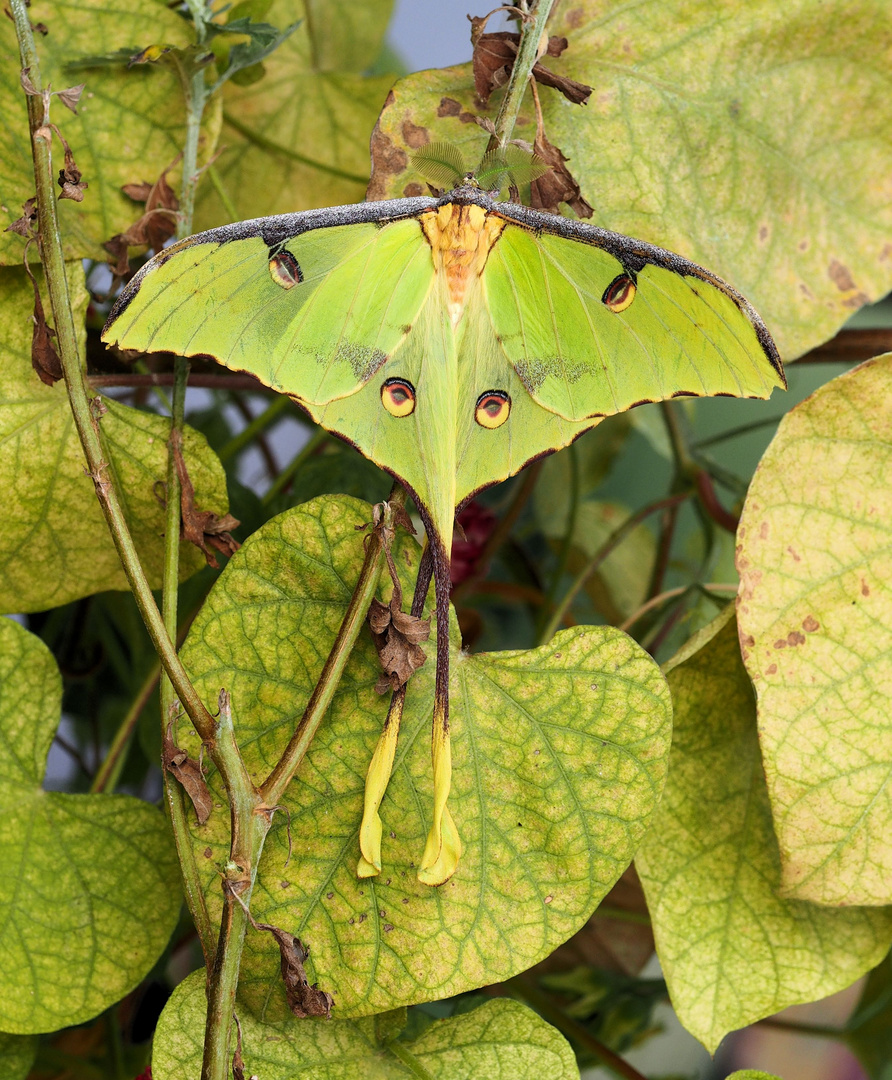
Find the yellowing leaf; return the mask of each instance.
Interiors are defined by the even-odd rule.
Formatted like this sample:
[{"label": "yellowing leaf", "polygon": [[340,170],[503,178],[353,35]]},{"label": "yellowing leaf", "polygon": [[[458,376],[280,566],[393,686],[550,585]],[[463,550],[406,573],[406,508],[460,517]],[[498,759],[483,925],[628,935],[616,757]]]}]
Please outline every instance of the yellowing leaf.
[{"label": "yellowing leaf", "polygon": [[694,637],[666,667],[674,708],[674,729],[669,776],[660,807],[636,859],[651,914],[658,953],[676,1012],[684,1026],[713,1053],[724,1035],[792,1004],[812,1001],[848,986],[880,960],[892,941],[892,912],[856,907],[835,910],[779,896],[780,862],[773,831],[756,727],[752,690],[741,660],[732,606]]},{"label": "yellowing leaf", "polygon": [[[223,93],[224,115],[220,157],[215,165],[228,200],[241,219],[363,200],[369,172],[369,137],[394,78],[361,74],[376,60],[393,2],[382,0],[358,4],[345,0],[277,0],[264,18],[281,29],[302,18],[297,30],[263,63],[264,77],[249,85],[227,84]],[[196,229],[219,225],[233,218],[214,186],[205,185],[198,205]]]},{"label": "yellowing leaf", "polygon": [[[155,43],[185,47],[193,38],[187,21],[154,0],[133,0],[122,6],[111,6],[103,0],[81,0],[76,4],[55,0],[34,0],[29,9],[30,20],[46,24],[49,33],[37,38],[43,84],[61,90],[75,83],[86,82],[76,116],[54,101],[51,114],[71,146],[75,160],[89,187],[81,204],[66,200],[59,205],[60,224],[67,258],[107,258],[101,243],[124,230],[140,216],[139,206],[122,194],[121,187],[127,183],[154,182],[181,150],[185,136],[185,110],[182,91],[176,72],[163,64],[141,64],[128,69],[125,62],[73,69],[66,66],[82,57],[103,55],[129,49],[134,54]],[[4,166],[0,176],[0,203],[10,222],[19,216],[21,204],[35,192],[25,98],[19,83],[18,49],[12,21],[3,17],[0,26],[0,158]],[[219,102],[207,109],[200,142],[200,157],[204,160],[212,153],[219,128]],[[17,236],[0,231],[0,263],[20,262],[23,244]],[[61,166],[61,146],[55,142],[54,151]]]},{"label": "yellowing leaf", "polygon": [[[560,633],[542,649],[470,656],[453,647],[451,684],[452,786],[450,805],[464,848],[457,874],[440,890],[421,885],[415,878],[428,827],[432,797],[430,741],[435,665],[428,663],[411,677],[392,777],[383,802],[383,870],[378,878],[357,880],[358,838],[366,773],[388,706],[373,690],[381,671],[369,633],[363,633],[329,713],[285,798],[295,843],[290,864],[285,817],[278,815],[264,851],[251,904],[254,918],[296,934],[310,947],[309,980],[335,996],[336,1017],[350,1017],[450,995],[510,976],[542,959],[584,923],[627,865],[660,796],[669,737],[669,697],[656,664],[631,640],[611,627],[580,627]],[[315,684],[355,584],[363,556],[363,536],[354,528],[372,516],[366,503],[328,496],[274,518],[250,538],[215,585],[184,646],[184,660],[208,701],[224,686],[231,692],[237,737],[252,777],[262,780],[283,749]],[[267,934],[248,933],[240,990],[249,1009],[271,1021],[284,1014],[277,949]],[[211,910],[220,911],[221,891],[215,864],[227,858],[229,815],[217,812],[192,834]],[[408,590],[416,572],[420,548],[407,538],[394,556]],[[193,736],[181,731],[181,744],[194,757],[199,753]],[[210,768],[207,779],[219,802],[219,776]]]},{"label": "yellowing leaf", "polygon": [[892,553],[892,416],[888,407],[892,385],[892,355],[883,355],[831,381],[791,412],[782,422],[753,479],[739,528],[740,625],[747,667],[757,689],[760,731],[773,813],[784,865],[783,885],[787,895],[828,904],[889,904],[892,900],[892,791],[889,784],[892,750],[888,703],[892,666]]},{"label": "yellowing leaf", "polygon": [[[539,1076],[554,1080],[578,1080],[579,1073],[571,1047],[557,1030],[518,1002],[499,998],[453,1018],[432,1021],[411,1039],[398,1037],[405,1024],[405,1011],[393,1013],[393,1033],[383,1030],[380,1016],[360,1020],[296,1021],[291,1017],[278,1023],[260,1023],[249,1015],[240,1015],[246,1076],[257,1074],[268,1080],[336,1080],[405,1080],[413,1076],[425,1076],[435,1080],[509,1080]],[[195,972],[177,987],[164,1009],[154,1038],[152,1064],[153,1080],[198,1080],[201,1070],[206,1004],[203,972]]]},{"label": "yellowing leaf", "polygon": [[[33,291],[22,269],[0,268],[0,350],[4,359],[0,373],[0,483],[6,509],[0,540],[0,611],[15,612],[43,610],[98,591],[128,587],[89,475],[63,383],[45,386],[32,369],[30,356]],[[110,456],[109,474],[116,480],[134,538],[151,583],[160,585],[163,554],[164,510],[154,486],[166,478],[169,420],[106,400],[108,412],[99,420]],[[188,428],[184,437],[184,453],[200,507],[223,515],[227,508],[225,474],[202,435]],[[69,266],[69,282],[80,325],[87,300],[82,268],[76,264]],[[199,550],[182,545],[181,572],[184,577],[205,565]]]},{"label": "yellowing leaf", "polygon": [[[887,83],[888,45],[877,31],[877,0],[834,0],[816,7],[812,0],[758,0],[735,7],[731,18],[723,6],[691,0],[645,0],[634,5],[606,5],[600,0],[575,0],[560,7],[548,32],[567,37],[569,45],[560,57],[543,57],[545,67],[595,87],[586,107],[571,105],[556,92],[540,88],[548,136],[569,159],[567,164],[595,211],[593,223],[665,246],[710,268],[743,292],[762,315],[787,359],[829,338],[859,306],[886,293],[892,284],[892,205],[887,178],[892,174],[892,150],[888,138],[892,109]],[[447,139],[480,156],[487,136],[472,120],[481,110],[475,103],[471,67],[413,74],[397,83],[376,131],[372,189],[376,198],[420,192],[421,178],[406,168],[411,151],[429,140]],[[534,110],[527,98],[514,135],[532,142]],[[500,100],[497,92],[485,114],[494,117]],[[857,145],[858,169],[851,168],[852,146]]]},{"label": "yellowing leaf", "polygon": [[139,983],[159,957],[177,921],[181,900],[178,866],[165,819],[157,808],[125,795],[75,795],[45,792],[40,788],[47,753],[60,717],[62,679],[47,647],[12,620],[0,618],[0,841],[7,872],[0,877],[0,948],[4,957],[0,994],[0,1022],[6,1031],[22,1034],[52,1031],[82,1022],[100,1013]]}]

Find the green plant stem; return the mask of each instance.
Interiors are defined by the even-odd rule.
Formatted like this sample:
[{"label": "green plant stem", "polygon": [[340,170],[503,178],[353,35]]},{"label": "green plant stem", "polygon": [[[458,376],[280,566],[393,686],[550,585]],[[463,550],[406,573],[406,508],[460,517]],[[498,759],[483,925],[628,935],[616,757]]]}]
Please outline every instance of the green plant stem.
[{"label": "green plant stem", "polygon": [[548,642],[556,631],[570,607],[591,576],[623,540],[644,520],[651,514],[667,508],[675,508],[682,502],[691,497],[690,491],[669,496],[646,506],[628,518],[612,532],[586,565],[579,571],[570,587],[555,608],[548,623],[539,638],[539,644]]},{"label": "green plant stem", "polygon": [[521,975],[508,980],[503,984],[505,988],[532,1006],[545,1019],[571,1039],[597,1056],[610,1071],[624,1080],[648,1080],[641,1073],[594,1036],[581,1023],[566,1015],[529,977]]},{"label": "green plant stem", "polygon": [[504,149],[512,134],[526,91],[531,72],[539,56],[539,46],[544,34],[547,22],[554,0],[530,0],[521,27],[521,38],[517,54],[495,123],[495,130],[486,150]]},{"label": "green plant stem", "polygon": [[645,913],[636,912],[601,904],[596,911],[597,915],[614,920],[647,927],[651,927],[651,918]]},{"label": "green plant stem", "polygon": [[158,682],[161,670],[160,663],[156,663],[138,691],[132,703],[120,725],[101,765],[94,777],[89,790],[93,793],[113,792],[117,785],[140,715],[151,697]]},{"label": "green plant stem", "polygon": [[[183,153],[181,190],[179,211],[180,215],[177,222],[177,240],[191,234],[194,214],[195,197],[200,176],[197,163],[201,124],[207,97],[204,66],[187,68],[178,61],[178,68],[184,93],[187,122]],[[204,26],[196,21],[196,28],[199,34],[203,34]]]},{"label": "green plant stem", "polygon": [[259,434],[272,424],[292,403],[286,395],[277,395],[245,428],[231,439],[219,450],[218,455],[221,461],[225,462],[237,454]]},{"label": "green plant stem", "polygon": [[286,467],[281,470],[261,499],[262,505],[267,506],[289,483],[304,464],[329,437],[329,433],[324,428],[317,428],[298,453]]},{"label": "green plant stem", "polygon": [[388,1039],[385,1044],[388,1050],[419,1080],[436,1080],[433,1076],[409,1050],[404,1044],[400,1043],[398,1039]]},{"label": "green plant stem", "polygon": [[[361,573],[331,650],[299,724],[280,759],[259,789],[267,806],[273,806],[279,802],[306,752],[331,702],[375,594],[385,562],[383,546],[376,532],[372,532],[368,539],[366,554]],[[407,493],[399,484],[395,484],[388,498],[388,507],[404,507]]]},{"label": "green plant stem", "polygon": [[627,633],[635,623],[648,612],[670,600],[683,595],[693,588],[698,588],[707,592],[726,592],[733,595],[737,593],[739,585],[731,583],[705,583],[698,586],[680,586],[666,591],[650,598],[622,623],[617,627]]},{"label": "green plant stem", "polygon": [[208,1004],[201,1080],[226,1080],[229,1074],[229,1048],[234,1006],[244,939],[248,923],[248,907],[265,839],[272,823],[273,813],[267,810],[244,765],[235,739],[229,695],[221,690],[219,701],[219,718],[216,731],[218,752],[230,806],[231,833],[230,856],[223,872],[224,901],[220,930],[213,962],[209,967],[207,992]]},{"label": "green plant stem", "polygon": [[[152,641],[186,711],[202,738],[212,740],[214,728],[213,719],[199,697],[178,657],[172,640],[166,629],[142,567],[118,495],[110,478],[101,440],[98,412],[90,398],[80,360],[69,294],[56,207],[51,156],[51,134],[42,126],[43,112],[41,98],[29,96],[28,103],[40,227],[40,247],[54,319],[59,353],[74,420],[97,495],[129,584]],[[10,0],[23,66],[29,68],[34,87],[40,87],[39,66],[24,0]]]}]

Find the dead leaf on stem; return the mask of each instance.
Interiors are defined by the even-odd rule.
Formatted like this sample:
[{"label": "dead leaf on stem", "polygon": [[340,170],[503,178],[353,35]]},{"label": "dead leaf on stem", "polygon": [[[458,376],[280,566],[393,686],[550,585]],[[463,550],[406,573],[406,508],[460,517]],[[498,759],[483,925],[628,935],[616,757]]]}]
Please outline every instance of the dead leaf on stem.
[{"label": "dead leaf on stem", "polygon": [[124,278],[129,274],[128,247],[145,247],[155,252],[161,251],[166,241],[176,232],[178,201],[166,178],[169,171],[180,160],[179,156],[164,170],[153,184],[145,181],[123,185],[122,192],[136,202],[144,203],[145,211],[141,217],[123,233],[115,235],[102,246],[115,258],[112,267],[115,277]]},{"label": "dead leaf on stem", "polygon": [[204,825],[210,816],[213,804],[212,797],[198,761],[189,757],[187,753],[177,746],[172,734],[173,720],[168,723],[162,746],[162,761],[164,768],[172,774],[182,786],[192,802],[199,825]]},{"label": "dead leaf on stem", "polygon": [[171,433],[170,446],[174,459],[181,490],[181,537],[199,548],[203,553],[209,566],[215,569],[219,568],[219,563],[211,551],[211,546],[229,558],[241,546],[230,534],[241,523],[229,513],[221,516],[209,511],[201,511],[196,508],[193,487],[182,451],[182,434],[177,428]]}]

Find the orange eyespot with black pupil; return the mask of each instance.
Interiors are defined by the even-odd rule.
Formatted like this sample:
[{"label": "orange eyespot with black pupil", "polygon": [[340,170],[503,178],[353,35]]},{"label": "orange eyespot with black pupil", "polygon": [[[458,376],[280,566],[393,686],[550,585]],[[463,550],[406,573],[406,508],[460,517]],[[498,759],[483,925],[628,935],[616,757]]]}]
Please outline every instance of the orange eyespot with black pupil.
[{"label": "orange eyespot with black pupil", "polygon": [[507,421],[510,412],[511,404],[510,396],[505,392],[500,390],[491,390],[481,394],[476,403],[475,414],[476,422],[485,428],[494,429],[499,427]]},{"label": "orange eyespot with black pupil", "polygon": [[269,270],[274,283],[287,290],[292,288],[303,281],[303,274],[299,265],[298,261],[292,253],[286,250],[282,250],[269,259]]},{"label": "orange eyespot with black pupil", "polygon": [[408,381],[398,378],[389,378],[383,384],[381,390],[382,403],[387,411],[392,415],[399,418],[410,415],[415,410],[416,400],[415,388]]},{"label": "orange eyespot with black pupil", "polygon": [[612,311],[618,313],[627,309],[632,303],[635,298],[637,287],[632,277],[625,273],[619,275],[607,286],[602,297],[602,303]]}]

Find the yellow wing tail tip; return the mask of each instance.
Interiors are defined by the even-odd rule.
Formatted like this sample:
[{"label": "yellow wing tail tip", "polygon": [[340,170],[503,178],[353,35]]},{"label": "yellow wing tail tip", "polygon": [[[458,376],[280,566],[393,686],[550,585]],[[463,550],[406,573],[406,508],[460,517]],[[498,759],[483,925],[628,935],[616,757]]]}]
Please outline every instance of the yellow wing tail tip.
[{"label": "yellow wing tail tip", "polygon": [[451,878],[456,871],[462,854],[462,846],[459,834],[448,808],[444,805],[439,823],[435,821],[430,830],[421,864],[416,878],[420,883],[434,887],[442,885]]},{"label": "yellow wing tail tip", "polygon": [[382,867],[381,848],[383,825],[378,811],[388,785],[392,771],[402,712],[402,695],[397,694],[392,698],[389,712],[368,768],[365,787],[363,816],[359,833],[359,839],[361,855],[357,867],[357,875],[361,878],[371,877],[381,872]]}]

